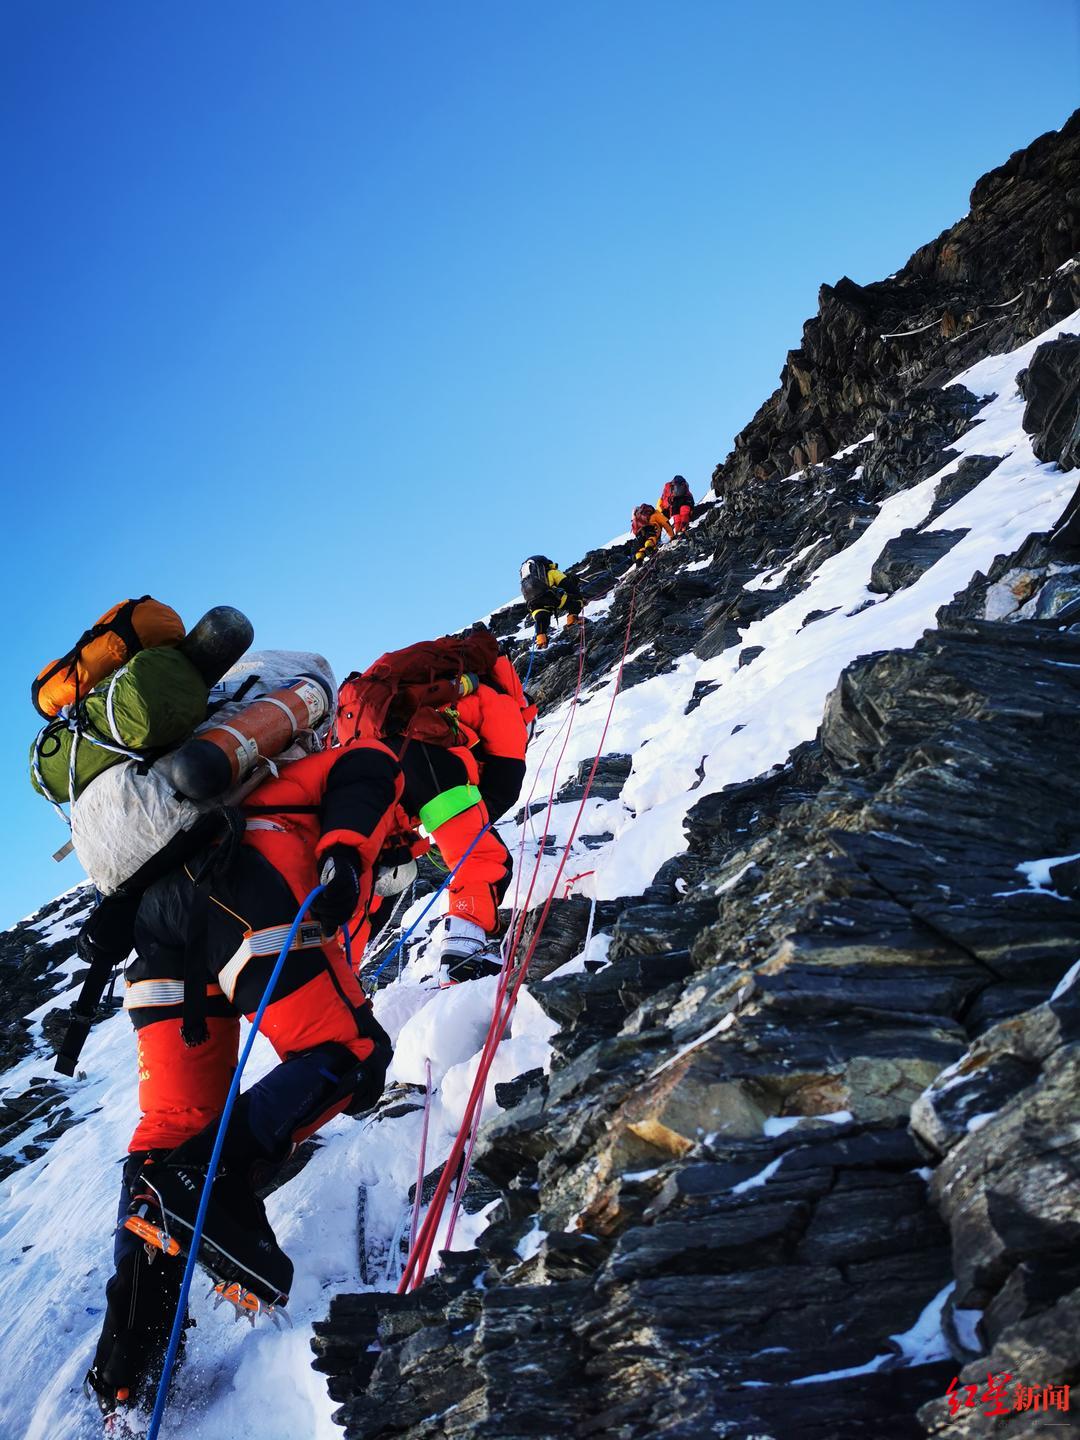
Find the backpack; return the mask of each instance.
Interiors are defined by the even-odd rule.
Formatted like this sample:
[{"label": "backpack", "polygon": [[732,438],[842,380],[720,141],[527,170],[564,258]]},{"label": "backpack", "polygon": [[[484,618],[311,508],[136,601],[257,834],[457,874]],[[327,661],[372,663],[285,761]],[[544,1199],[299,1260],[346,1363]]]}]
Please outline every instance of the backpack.
[{"label": "backpack", "polygon": [[539,555],[531,557],[524,561],[520,568],[521,592],[527,604],[533,604],[546,592],[550,590],[548,578],[549,571],[555,567],[554,562],[544,556]]},{"label": "backpack", "polygon": [[693,505],[693,497],[687,481],[681,476],[676,476],[665,486],[663,500],[669,506]]},{"label": "backpack", "polygon": [[[237,803],[269,774],[319,747],[312,736],[299,736],[287,750],[273,757],[272,765],[265,760],[233,790],[210,801],[193,801],[180,795],[166,773],[167,763],[147,765],[121,757],[80,790],[71,808],[71,832],[75,854],[99,891],[107,895],[123,888],[139,888],[160,873],[167,857],[177,865],[199,846],[206,817]],[[249,651],[210,689],[210,703],[195,730],[197,736],[224,724],[241,721],[248,707],[278,690],[300,672],[319,677],[331,697],[337,689],[330,663],[317,653],[286,651]]]},{"label": "backpack", "polygon": [[66,654],[44,667],[31,686],[32,703],[44,718],[52,719],[66,706],[77,705],[101,681],[107,678],[145,648],[176,645],[184,638],[185,628],[179,615],[169,607],[145,595],[137,599],[127,599],[110,608],[86,631]]},{"label": "backpack", "polygon": [[644,531],[653,526],[654,507],[648,503],[641,503],[634,509],[632,519],[632,532],[634,536],[639,536]]},{"label": "backpack", "polygon": [[50,720],[32,743],[30,755],[31,784],[55,805],[74,799],[103,771],[128,759],[148,762],[187,737],[206,716],[209,687],[190,659],[176,646],[159,646],[140,650],[107,679],[101,681],[77,703],[66,707],[64,714]]},{"label": "backpack", "polygon": [[449,747],[459,743],[453,717],[444,710],[483,680],[501,690],[493,672],[501,654],[495,636],[487,629],[415,644],[382,656],[363,672],[350,674],[340,688],[332,742],[344,746],[359,738],[380,739],[392,734]]}]

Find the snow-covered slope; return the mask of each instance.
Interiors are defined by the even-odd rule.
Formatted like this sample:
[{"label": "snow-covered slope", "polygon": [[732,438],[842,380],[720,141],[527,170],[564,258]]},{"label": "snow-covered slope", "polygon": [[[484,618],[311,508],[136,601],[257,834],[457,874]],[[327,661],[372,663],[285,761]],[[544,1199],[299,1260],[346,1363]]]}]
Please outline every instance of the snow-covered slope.
[{"label": "snow-covered slope", "polygon": [[[1016,381],[1042,343],[1080,330],[1078,310],[1017,347],[936,379],[946,396],[912,397],[907,414],[934,413],[935,440],[894,446],[902,478],[861,490],[864,467],[879,475],[886,441],[870,435],[821,465],[770,482],[768,506],[811,514],[795,547],[743,524],[744,493],[708,503],[695,525],[695,545],[666,547],[638,580],[623,535],[592,557],[582,694],[574,695],[575,653],[565,640],[536,662],[534,683],[543,703],[523,794],[533,800],[500,827],[517,867],[516,902],[535,874],[534,912],[562,870],[550,932],[487,1082],[481,1170],[451,1243],[462,1254],[498,1219],[490,1281],[556,1286],[597,1270],[588,1246],[601,1246],[610,1313],[628,1309],[644,1239],[619,1248],[627,1215],[643,1223],[695,1192],[679,1166],[722,1171],[724,1202],[776,1212],[804,1150],[889,1152],[881,1204],[904,1188],[919,1227],[933,1229],[934,1259],[901,1285],[874,1279],[883,1332],[875,1341],[871,1311],[790,1343],[762,1346],[741,1369],[724,1372],[704,1335],[674,1344],[655,1315],[612,1345],[613,1355],[677,1355],[661,1386],[684,1406],[677,1435],[766,1433],[749,1407],[774,1384],[848,1385],[876,1435],[920,1433],[871,1423],[887,1392],[864,1387],[967,1352],[954,1333],[975,1324],[940,1273],[942,1233],[903,1145],[912,1084],[927,1091],[921,1133],[939,1136],[934,1085],[953,1095],[967,1039],[997,1018],[1047,998],[1074,955],[1025,979],[1022,999],[962,1028],[973,998],[948,999],[936,978],[914,1004],[881,986],[838,1020],[821,996],[822,1029],[846,1023],[861,1045],[856,1066],[817,1073],[794,1035],[777,1072],[739,1092],[712,1050],[747,1028],[746,1058],[762,1049],[752,1032],[765,1003],[746,978],[758,961],[723,948],[724,905],[733,894],[757,910],[763,934],[784,917],[749,844],[763,804],[797,805],[806,792],[800,767],[841,678],[861,656],[912,649],[952,598],[1059,517],[1076,477],[1035,458]],[[494,980],[438,991],[426,950],[429,914],[373,998],[396,1047],[387,1100],[370,1116],[331,1122],[304,1168],[268,1199],[268,1215],[297,1268],[289,1331],[236,1325],[197,1291],[187,1357],[162,1433],[206,1440],[336,1438],[338,1401],[352,1434],[499,1434],[496,1340],[482,1354],[469,1406],[379,1342],[324,1335],[333,1298],[392,1292],[400,1274],[429,1080],[431,1097],[424,1199],[460,1124],[494,1002]],[[53,1076],[48,1040],[57,1038],[56,1007],[74,999],[72,938],[88,899],[77,891],[6,935],[45,1000],[22,1008],[0,1095],[10,1122],[0,1130],[0,1437],[64,1440],[95,1433],[95,1414],[79,1388],[101,1322],[121,1159],[135,1120],[134,1044],[127,1018],[116,1012],[94,1026],[75,1081]],[[528,1138],[536,1087],[509,1083],[541,1072],[581,1144],[549,1163]],[[599,749],[629,622],[625,676],[602,748],[613,778],[588,798],[570,855],[562,854],[581,798],[580,775]],[[387,1422],[362,1398],[368,1370],[381,1346],[413,1409]],[[884,552],[929,537],[937,558],[885,589],[874,578]],[[856,1246],[841,1258],[842,1286],[823,1259],[807,1287],[857,1291],[856,1275],[878,1252]],[[588,1070],[595,1060],[595,1084],[623,1063],[634,1085],[586,1121]],[[726,1236],[698,1242],[701,1220],[658,1265],[656,1283],[687,1273],[695,1243],[721,1252]],[[1001,894],[1053,907],[1058,892],[1029,885],[1009,854]],[[937,919],[895,949],[914,972],[945,933]],[[700,859],[703,801],[719,803],[722,861]],[[853,1081],[883,1056],[896,1069],[895,1102]],[[720,1377],[736,1419],[719,1431],[698,1409]],[[830,920],[826,902],[799,924],[822,949],[850,919]],[[611,1047],[574,1049],[574,1023],[592,1040],[590,1005]],[[526,634],[513,602],[489,617],[508,637]],[[248,1073],[251,1081],[274,1062],[260,1039]],[[925,1021],[910,1059],[895,1035]],[[759,971],[774,980],[800,936]],[[649,1390],[630,1360],[617,1385]],[[335,1382],[311,1369],[312,1336]],[[740,1243],[771,1256],[771,1231]],[[674,899],[658,919],[658,871]],[[639,1090],[672,1089],[639,1113]],[[487,1281],[478,1268],[467,1284],[478,1305]],[[551,1411],[548,1434],[570,1433],[571,1422]],[[911,1382],[908,1410],[935,1392]],[[945,966],[955,988],[963,965],[958,949]],[[961,861],[941,858],[942,890]],[[420,917],[421,898],[399,920],[402,931]],[[523,1157],[543,1171],[529,1190]],[[608,1130],[618,1153],[595,1150]],[[822,1219],[821,1255],[835,1243]],[[617,1000],[603,985],[618,971]]]},{"label": "snow-covered slope", "polygon": [[[1043,340],[1080,327],[1080,312],[1010,355],[990,358],[955,378],[986,400],[948,465],[888,500],[855,542],[819,565],[802,591],[742,632],[739,642],[708,661],[688,654],[671,669],[627,689],[617,700],[605,750],[633,754],[633,769],[619,799],[591,799],[565,873],[593,872],[574,882],[575,893],[605,900],[643,893],[661,864],[686,848],[686,811],[707,793],[769,771],[818,728],[826,697],[849,661],[873,651],[911,645],[974,573],[1056,519],[1073,487],[1071,476],[1034,460],[1014,379]],[[234,1326],[198,1297],[188,1363],[166,1422],[165,1433],[234,1440],[258,1413],[261,1440],[338,1435],[324,1381],[310,1368],[311,1325],[325,1316],[332,1294],[361,1289],[359,1243],[373,1288],[390,1288],[398,1277],[400,1237],[416,1169],[422,1113],[419,1106],[396,1118],[334,1121],[304,1170],[270,1199],[269,1215],[298,1269],[290,1332]],[[125,1016],[118,1014],[96,1026],[83,1056],[84,1079],[61,1083],[75,1123],[5,1182],[0,1198],[4,1303],[0,1313],[0,1434],[54,1440],[77,1436],[84,1422],[79,1386],[100,1322],[121,1156],[136,1118],[132,1036]],[[427,1169],[445,1156],[461,1116],[490,1014],[495,981],[435,990],[423,949],[424,923],[397,978],[376,994],[377,1013],[398,1043],[390,1080],[423,1087],[429,1064],[434,1094]],[[937,518],[936,527],[966,531],[946,555],[906,589],[888,597],[869,592],[870,571],[885,542],[924,520],[940,482],[967,453],[1001,456],[991,474]],[[546,712],[534,740],[526,789],[541,799],[567,782],[596,749],[615,675],[588,672],[588,704],[561,704]],[[494,1085],[550,1063],[550,1038],[556,1027],[526,990],[489,1081],[488,1109],[494,1113]],[[31,1016],[35,1051],[3,1076],[4,1094],[21,1094],[50,1068],[39,1025],[52,1000]],[[555,804],[550,833],[558,843],[541,856],[536,896],[547,895],[576,801]],[[535,825],[504,823],[503,835],[527,875],[536,856]],[[453,1248],[468,1249],[483,1224],[483,1210],[458,1224]],[[659,556],[658,566],[699,570],[702,562],[675,548]],[[696,684],[715,685],[690,715],[683,714]],[[260,1041],[250,1071],[252,1080],[273,1061]],[[31,1128],[8,1142],[10,1153],[40,1138]],[[753,664],[739,667],[739,655],[749,644],[763,647]],[[44,932],[45,943],[70,932],[69,917]],[[634,636],[630,657],[648,649],[648,638]],[[363,1237],[358,1232],[358,1192],[365,1195]],[[809,626],[803,618],[814,609],[832,612]],[[596,937],[590,954],[602,959],[604,936]],[[748,587],[770,585],[768,570]]]}]

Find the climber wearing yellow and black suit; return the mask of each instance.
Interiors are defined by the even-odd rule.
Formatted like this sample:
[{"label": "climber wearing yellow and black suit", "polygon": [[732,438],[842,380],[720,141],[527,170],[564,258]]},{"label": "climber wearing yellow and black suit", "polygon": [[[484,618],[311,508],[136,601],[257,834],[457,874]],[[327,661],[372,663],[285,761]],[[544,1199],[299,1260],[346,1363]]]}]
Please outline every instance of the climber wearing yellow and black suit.
[{"label": "climber wearing yellow and black suit", "polygon": [[670,541],[676,537],[672,526],[662,510],[655,508],[648,501],[636,506],[632,516],[632,533],[640,544],[635,554],[635,564],[639,565],[659,547],[661,531],[665,531]]},{"label": "climber wearing yellow and black suit", "polygon": [[580,615],[584,602],[576,579],[560,571],[554,562],[541,554],[528,558],[521,566],[520,573],[522,594],[535,626],[535,644],[538,649],[546,648],[549,638],[549,623],[552,616],[565,612],[567,629],[581,623]]}]

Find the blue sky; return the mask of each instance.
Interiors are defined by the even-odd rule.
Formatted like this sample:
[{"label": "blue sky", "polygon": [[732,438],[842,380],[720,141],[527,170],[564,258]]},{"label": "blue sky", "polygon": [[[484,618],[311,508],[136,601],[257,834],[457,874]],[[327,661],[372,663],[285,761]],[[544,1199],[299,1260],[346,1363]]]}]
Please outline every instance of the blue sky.
[{"label": "blue sky", "polygon": [[459,626],[513,595],[520,558],[539,549],[567,562],[626,527],[630,508],[678,470],[699,490],[774,382],[823,281],[880,279],[962,213],[977,176],[1067,116],[1080,97],[1076,6],[1063,0],[794,4],[549,0],[544,3],[322,3],[9,0],[0,13],[0,101],[5,177],[0,455],[6,480],[3,577],[8,693],[0,714],[7,820],[0,848],[0,924],[16,919],[80,877],[76,861],[50,862],[64,829],[26,781],[26,750],[35,729],[30,678],[115,599],[151,591],[193,621],[213,603],[237,604],[253,617],[258,645],[322,649],[342,673],[388,648]]}]

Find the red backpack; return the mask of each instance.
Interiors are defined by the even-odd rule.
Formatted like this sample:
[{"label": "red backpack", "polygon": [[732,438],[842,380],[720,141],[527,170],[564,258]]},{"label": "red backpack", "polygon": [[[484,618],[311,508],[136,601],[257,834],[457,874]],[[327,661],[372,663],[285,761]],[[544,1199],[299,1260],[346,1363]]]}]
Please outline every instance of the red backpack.
[{"label": "red backpack", "polygon": [[673,507],[688,505],[693,507],[694,503],[693,497],[688,484],[684,477],[676,476],[665,485],[662,496],[661,507],[668,516]]},{"label": "red backpack", "polygon": [[634,509],[632,519],[632,532],[634,536],[640,535],[644,530],[653,526],[654,505],[647,503],[642,503]]},{"label": "red backpack", "polygon": [[442,709],[474,690],[480,679],[502,690],[493,672],[501,656],[496,638],[489,630],[478,630],[461,637],[449,636],[433,641],[420,642],[380,657],[361,674],[351,673],[340,687],[333,733],[336,744],[346,745],[358,738],[381,739],[389,735],[399,735],[449,747],[458,743],[453,720]]}]

